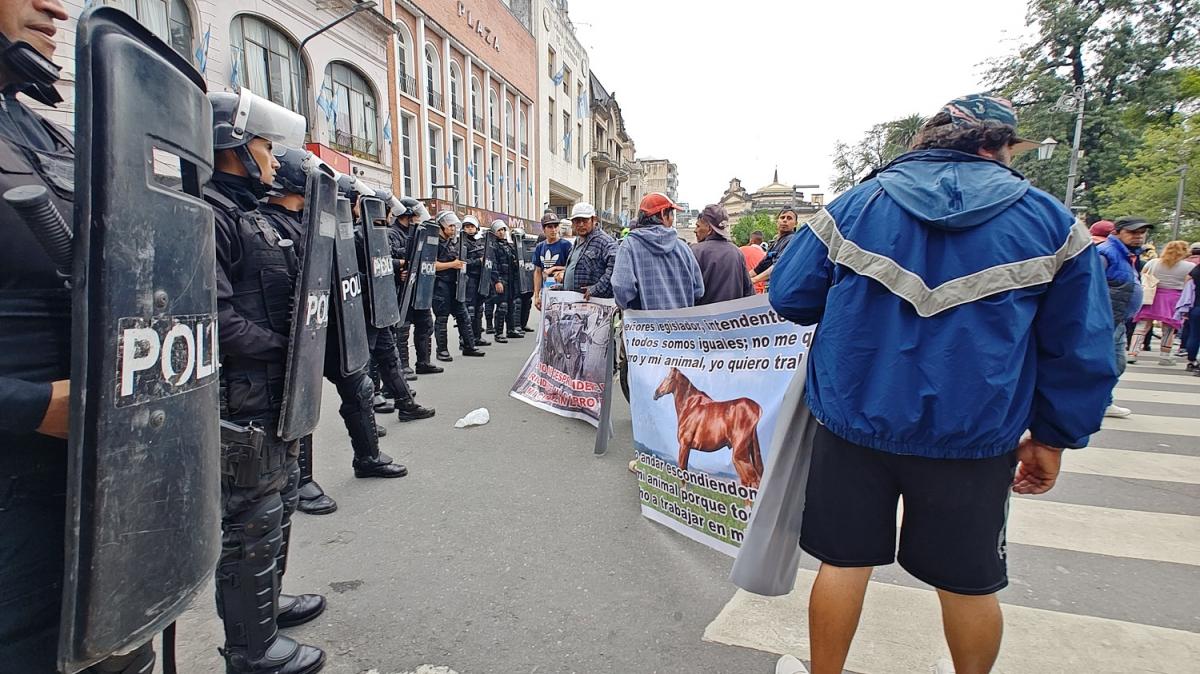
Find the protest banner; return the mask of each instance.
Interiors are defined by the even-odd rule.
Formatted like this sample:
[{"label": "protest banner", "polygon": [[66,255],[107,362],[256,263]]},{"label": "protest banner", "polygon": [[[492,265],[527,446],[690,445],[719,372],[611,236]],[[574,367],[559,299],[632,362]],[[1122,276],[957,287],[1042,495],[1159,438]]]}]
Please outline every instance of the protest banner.
[{"label": "protest banner", "polygon": [[560,416],[584,420],[595,426],[600,427],[605,394],[612,382],[612,363],[613,317],[617,306],[609,299],[594,299],[587,302],[580,293],[561,291],[542,292],[542,315],[534,349],[517,378],[510,392],[512,397]]},{"label": "protest banner", "polygon": [[798,326],[776,314],[763,294],[747,298],[695,308],[658,311],[627,311],[624,315],[624,339],[628,362],[634,445],[637,452],[642,515],[734,557],[743,536],[762,475],[781,402],[795,371],[803,367],[814,328]]}]

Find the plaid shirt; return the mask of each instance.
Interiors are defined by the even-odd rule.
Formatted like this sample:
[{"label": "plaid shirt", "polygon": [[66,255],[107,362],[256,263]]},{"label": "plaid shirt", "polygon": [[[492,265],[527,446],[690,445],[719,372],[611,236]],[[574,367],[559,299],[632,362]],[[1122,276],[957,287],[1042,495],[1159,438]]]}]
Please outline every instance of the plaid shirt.
[{"label": "plaid shirt", "polygon": [[600,298],[613,298],[611,281],[618,245],[616,241],[598,226],[587,237],[577,237],[567,262],[576,261],[572,286],[564,289],[583,293],[585,288],[590,289],[590,296]]}]

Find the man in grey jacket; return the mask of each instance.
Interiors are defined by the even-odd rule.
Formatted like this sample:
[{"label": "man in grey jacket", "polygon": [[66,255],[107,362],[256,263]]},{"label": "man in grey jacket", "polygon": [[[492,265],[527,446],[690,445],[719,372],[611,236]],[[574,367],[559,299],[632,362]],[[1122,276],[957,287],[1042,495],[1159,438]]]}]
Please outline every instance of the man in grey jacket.
[{"label": "man in grey jacket", "polygon": [[727,211],[721,205],[711,204],[704,208],[697,221],[696,228],[697,243],[691,245],[691,249],[700,268],[705,292],[696,302],[698,306],[747,297],[756,293],[750,278],[743,254],[730,240]]}]

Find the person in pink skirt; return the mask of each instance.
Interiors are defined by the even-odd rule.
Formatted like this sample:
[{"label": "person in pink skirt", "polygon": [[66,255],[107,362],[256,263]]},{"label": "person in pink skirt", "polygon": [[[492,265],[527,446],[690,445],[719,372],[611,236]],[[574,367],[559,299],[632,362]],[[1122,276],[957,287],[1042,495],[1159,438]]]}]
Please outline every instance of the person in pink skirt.
[{"label": "person in pink skirt", "polygon": [[[1189,274],[1197,265],[1186,260],[1190,250],[1186,241],[1172,241],[1165,246],[1161,256],[1147,263],[1143,270],[1143,275],[1149,273],[1158,279],[1153,301],[1143,306],[1134,319],[1136,326],[1131,344],[1140,346],[1145,335],[1156,321],[1162,324],[1162,339],[1160,345],[1160,365],[1174,365],[1175,361],[1171,358],[1170,351],[1176,331],[1181,327],[1181,321],[1175,318],[1175,309]],[[1137,351],[1131,349],[1127,362],[1136,363]]]}]

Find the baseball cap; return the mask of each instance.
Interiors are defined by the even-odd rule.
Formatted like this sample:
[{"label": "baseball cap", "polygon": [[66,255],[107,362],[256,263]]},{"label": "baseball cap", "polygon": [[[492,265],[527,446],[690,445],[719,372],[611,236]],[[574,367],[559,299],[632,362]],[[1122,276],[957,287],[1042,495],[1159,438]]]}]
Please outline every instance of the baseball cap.
[{"label": "baseball cap", "polygon": [[1115,221],[1115,231],[1138,231],[1144,229],[1153,229],[1153,225],[1143,219],[1135,217],[1124,217]]},{"label": "baseball cap", "polygon": [[1090,229],[1090,235],[1101,237],[1106,237],[1114,231],[1115,227],[1113,222],[1105,220],[1101,220],[1093,224]]},{"label": "baseball cap", "polygon": [[[966,127],[983,125],[990,121],[1008,126],[1016,130],[1018,123],[1014,106],[1008,99],[986,94],[972,94],[951,100],[939,110],[948,114],[953,125]],[[1010,145],[1014,153],[1020,153],[1037,148],[1041,144],[1018,136],[1013,139]]]},{"label": "baseball cap", "polygon": [[1193,242],[1190,246],[1190,252],[1195,252],[1200,251],[1200,241],[1196,241],[1198,242]]},{"label": "baseball cap", "polygon": [[544,213],[539,223],[544,226],[549,224],[553,224],[557,225],[559,221],[558,216],[553,212],[549,212]]},{"label": "baseball cap", "polygon": [[639,205],[639,211],[651,215],[657,215],[669,209],[678,210],[683,210],[663,193],[656,192],[652,192],[643,197]]},{"label": "baseball cap", "polygon": [[698,219],[704,220],[712,229],[715,232],[723,238],[728,238],[729,225],[728,222],[728,215],[726,209],[718,204],[711,204],[704,207]]},{"label": "baseball cap", "polygon": [[596,212],[594,206],[585,202],[579,202],[574,205],[569,218],[570,220],[596,217]]}]

